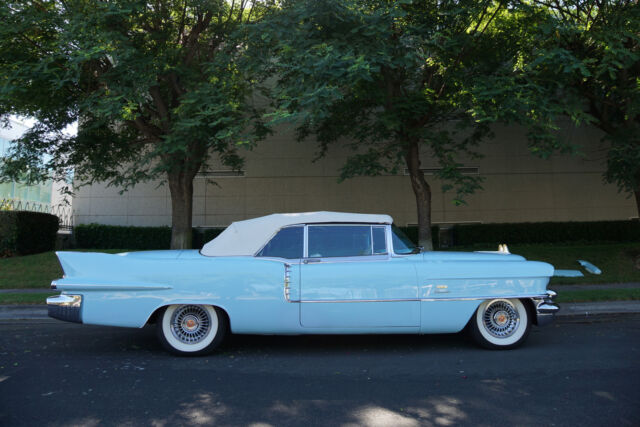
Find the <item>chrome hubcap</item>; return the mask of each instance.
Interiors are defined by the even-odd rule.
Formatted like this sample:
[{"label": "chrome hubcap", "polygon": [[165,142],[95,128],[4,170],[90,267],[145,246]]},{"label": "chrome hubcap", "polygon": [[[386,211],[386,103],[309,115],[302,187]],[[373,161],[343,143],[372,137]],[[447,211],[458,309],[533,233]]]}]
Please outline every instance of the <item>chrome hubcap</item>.
[{"label": "chrome hubcap", "polygon": [[171,318],[171,329],[175,338],[186,344],[195,344],[203,340],[207,335],[211,327],[211,319],[208,312],[202,307],[194,305],[182,306],[176,309]]},{"label": "chrome hubcap", "polygon": [[483,314],[483,323],[486,330],[493,336],[499,338],[505,338],[511,336],[518,328],[520,321],[518,313],[514,306],[509,302],[505,300],[497,300],[488,304]]}]

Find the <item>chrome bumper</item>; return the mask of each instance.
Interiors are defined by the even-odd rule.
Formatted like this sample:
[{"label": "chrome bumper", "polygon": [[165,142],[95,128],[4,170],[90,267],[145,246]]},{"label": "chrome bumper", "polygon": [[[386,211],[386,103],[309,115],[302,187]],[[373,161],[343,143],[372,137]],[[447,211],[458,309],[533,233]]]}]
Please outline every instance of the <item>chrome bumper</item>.
[{"label": "chrome bumper", "polygon": [[68,295],[60,294],[62,295],[47,297],[48,316],[54,318],[65,321],[78,323],[82,323],[81,311],[82,301],[82,295]]},{"label": "chrome bumper", "polygon": [[559,306],[552,301],[556,297],[557,293],[551,290],[546,290],[546,296],[542,298],[534,298],[533,300],[536,310],[536,318],[535,324],[539,326],[544,326],[552,322],[556,313],[558,312]]}]

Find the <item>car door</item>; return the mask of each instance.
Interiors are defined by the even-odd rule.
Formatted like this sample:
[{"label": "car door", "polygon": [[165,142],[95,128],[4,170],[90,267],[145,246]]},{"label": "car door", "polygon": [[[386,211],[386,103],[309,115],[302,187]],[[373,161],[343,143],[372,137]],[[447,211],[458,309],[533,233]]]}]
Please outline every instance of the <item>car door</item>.
[{"label": "car door", "polygon": [[305,227],[307,245],[304,258],[300,268],[300,313],[301,325],[306,328],[354,328],[419,327],[420,321],[416,268],[405,257],[390,257],[388,242],[390,240],[388,227],[384,225],[350,224],[318,224]]}]

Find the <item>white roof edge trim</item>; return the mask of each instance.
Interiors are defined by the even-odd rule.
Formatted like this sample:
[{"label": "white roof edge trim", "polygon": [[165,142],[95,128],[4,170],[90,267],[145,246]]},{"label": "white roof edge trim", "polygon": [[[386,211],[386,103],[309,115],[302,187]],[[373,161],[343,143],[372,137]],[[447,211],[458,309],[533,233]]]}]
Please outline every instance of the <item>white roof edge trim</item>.
[{"label": "white roof edge trim", "polygon": [[317,212],[279,214],[270,215],[247,220],[234,222],[213,240],[204,245],[200,253],[205,256],[252,256],[281,228],[293,225],[319,223],[364,223],[391,224],[394,220],[388,215],[366,214],[321,211]]}]

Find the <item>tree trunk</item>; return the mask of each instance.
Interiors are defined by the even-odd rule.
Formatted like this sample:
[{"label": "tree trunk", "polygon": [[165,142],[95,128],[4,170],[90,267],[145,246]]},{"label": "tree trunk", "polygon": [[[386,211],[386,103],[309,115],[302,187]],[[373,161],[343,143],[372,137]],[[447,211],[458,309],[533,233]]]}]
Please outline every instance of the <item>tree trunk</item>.
[{"label": "tree trunk", "polygon": [[433,251],[433,246],[431,228],[431,190],[429,185],[426,181],[423,173],[420,169],[419,146],[417,140],[410,140],[405,158],[409,172],[413,191],[415,195],[417,208],[419,245],[423,247],[425,251]]},{"label": "tree trunk", "polygon": [[193,177],[183,172],[168,173],[168,179],[171,196],[172,212],[172,224],[171,249],[192,249],[192,222],[193,200]]},{"label": "tree trunk", "polygon": [[636,170],[635,181],[635,186],[633,190],[633,191],[635,198],[637,210],[638,217],[640,220],[640,170]]}]

